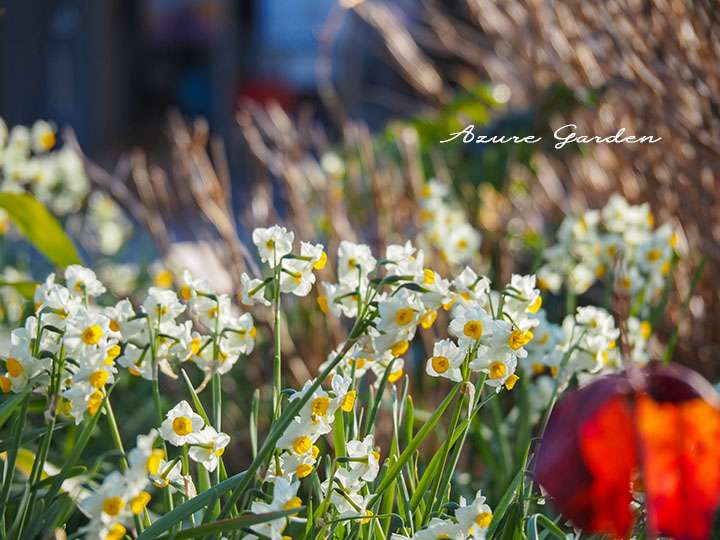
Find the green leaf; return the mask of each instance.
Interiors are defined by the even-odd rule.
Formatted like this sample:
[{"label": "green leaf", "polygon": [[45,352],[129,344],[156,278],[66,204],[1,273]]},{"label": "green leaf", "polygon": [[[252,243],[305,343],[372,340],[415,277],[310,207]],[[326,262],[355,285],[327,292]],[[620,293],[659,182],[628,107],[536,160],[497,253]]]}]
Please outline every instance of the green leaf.
[{"label": "green leaf", "polygon": [[38,285],[33,281],[20,281],[16,282],[0,281],[0,287],[11,287],[15,289],[18,293],[26,299],[31,300],[34,298],[35,289]]},{"label": "green leaf", "polygon": [[151,526],[138,536],[137,540],[149,540],[157,538],[157,534],[165,531],[172,527],[175,523],[179,523],[186,518],[217,500],[221,496],[236,485],[247,473],[243,472],[235,475],[192,498],[165,514],[159,519],[154,522]]},{"label": "green leaf", "polygon": [[184,369],[180,369],[181,373],[196,410],[203,420],[207,425],[212,425],[206,412],[197,394],[194,389],[193,385],[186,373]]},{"label": "green leaf", "polygon": [[158,540],[168,539],[172,537],[175,540],[199,538],[210,534],[229,531],[236,531],[254,525],[283,518],[303,511],[306,507],[303,506],[293,509],[260,514],[249,514],[229,519],[216,521],[196,527],[180,531],[172,535],[165,535],[158,537]]},{"label": "green leaf", "polygon": [[56,219],[39,201],[29,194],[19,193],[0,193],[0,207],[6,211],[20,233],[54,264],[63,268],[72,264],[81,264],[81,260],[73,243],[63,230],[61,225]]},{"label": "green leaf", "polygon": [[14,394],[0,404],[0,426],[1,428],[4,424],[11,416],[17,407],[19,407],[28,392],[27,391],[18,394]]},{"label": "green leaf", "polygon": [[526,528],[527,535],[529,540],[539,540],[540,536],[538,526],[542,525],[543,529],[551,534],[560,540],[565,540],[566,534],[560,527],[546,516],[539,513],[528,518]]},{"label": "green leaf", "polygon": [[396,462],[391,465],[381,481],[373,496],[367,506],[372,507],[378,500],[384,490],[390,486],[410,458],[420,445],[427,437],[435,426],[444,412],[447,408],[458,391],[462,383],[457,383],[451,390],[443,401],[401,454]]},{"label": "green leaf", "polygon": [[516,495],[517,488],[524,473],[522,467],[517,473],[498,503],[493,514],[492,522],[487,534],[488,538],[493,538],[496,531],[497,530]]},{"label": "green leaf", "polygon": [[333,443],[336,457],[339,458],[344,457],[345,453],[345,447],[346,443],[345,436],[345,427],[343,413],[344,415],[342,408],[338,408],[334,414],[333,435]]}]

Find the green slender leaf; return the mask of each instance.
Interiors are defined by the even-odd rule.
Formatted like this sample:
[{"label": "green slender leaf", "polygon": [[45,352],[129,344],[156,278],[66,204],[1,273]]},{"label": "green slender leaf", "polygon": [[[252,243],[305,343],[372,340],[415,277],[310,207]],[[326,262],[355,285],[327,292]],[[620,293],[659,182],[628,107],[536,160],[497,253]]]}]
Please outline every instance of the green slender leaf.
[{"label": "green slender leaf", "polygon": [[293,515],[302,511],[306,508],[302,506],[293,509],[260,514],[252,514],[244,515],[234,518],[212,522],[193,528],[183,530],[171,535],[162,535],[156,539],[161,540],[172,538],[176,540],[199,538],[206,535],[211,534],[229,531],[235,531],[255,525],[279,519]]},{"label": "green slender leaf", "polygon": [[138,536],[138,540],[150,540],[158,538],[157,533],[166,531],[176,523],[180,522],[196,512],[217,500],[221,496],[234,487],[237,483],[246,473],[244,472],[231,477],[193,498],[176,507],[171,511],[165,514],[159,519],[154,522],[151,526]]},{"label": "green slender leaf", "polygon": [[16,408],[20,406],[23,400],[28,393],[29,392],[23,392],[18,394],[14,394],[0,404],[0,427],[2,427],[7,420],[11,417]]},{"label": "green slender leaf", "polygon": [[24,236],[44,255],[54,264],[63,268],[73,264],[81,264],[81,260],[73,243],[63,230],[61,225],[51,213],[33,196],[23,193],[7,193],[0,193],[0,207],[6,211],[20,233]]},{"label": "green slender leaf", "polygon": [[0,287],[9,287],[13,288],[22,296],[26,299],[31,300],[34,298],[35,288],[37,287],[37,283],[33,281],[18,281],[14,282],[6,281],[0,281]]},{"label": "green slender leaf", "polygon": [[207,425],[212,425],[206,412],[191,382],[184,369],[180,369],[182,376],[192,400],[195,408],[198,413],[202,418]]},{"label": "green slender leaf", "polygon": [[506,512],[515,498],[517,489],[521,478],[524,473],[524,469],[519,469],[513,480],[507,488],[495,509],[493,516],[492,522],[487,535],[489,538],[493,538],[495,533],[502,522]]},{"label": "green slender leaf", "polygon": [[[55,481],[52,485],[46,498],[49,501],[53,499],[59,491],[65,479],[69,477],[75,469],[75,467],[89,441],[93,431],[101,415],[99,413],[86,419],[84,423],[83,428],[75,444],[72,452],[58,474],[53,477]],[[100,409],[103,409],[108,398],[114,386],[105,394]]]},{"label": "green slender leaf", "polygon": [[235,474],[201,494],[183,503],[159,519],[138,536],[137,540],[149,540],[157,538],[159,534],[164,532],[187,517],[226,492],[233,489],[232,496],[228,498],[219,516],[224,517],[234,508],[236,501],[242,496],[258,470],[274,451],[276,443],[291,422],[322,382],[339,363],[364,329],[361,325],[353,329],[343,348],[300,398],[293,401],[283,412],[276,421],[254,460],[246,471]]},{"label": "green slender leaf", "polygon": [[344,457],[346,444],[345,435],[345,427],[343,413],[344,415],[342,408],[338,408],[334,413],[333,436],[333,440],[335,455],[338,458]]},{"label": "green slender leaf", "polygon": [[535,514],[528,519],[526,525],[526,533],[529,540],[540,540],[537,523],[538,514]]},{"label": "green slender leaf", "polygon": [[540,536],[538,526],[541,525],[543,529],[551,534],[559,540],[565,540],[567,536],[565,532],[555,523],[546,516],[539,513],[528,518],[526,528],[527,535],[529,540],[539,540]]},{"label": "green slender leaf", "polygon": [[5,510],[11,486],[14,478],[17,456],[20,450],[20,442],[25,424],[27,408],[29,400],[29,394],[26,392],[18,395],[21,399],[22,408],[18,411],[18,414],[13,423],[11,436],[13,441],[6,456],[6,473],[0,496],[0,513],[2,517],[3,524],[6,517]]},{"label": "green slender leaf", "polygon": [[402,469],[413,454],[434,428],[444,412],[447,408],[458,391],[462,383],[457,383],[451,390],[443,401],[401,454],[396,462],[392,464],[384,476],[370,501],[367,507],[371,507],[377,502],[383,491],[391,485]]}]

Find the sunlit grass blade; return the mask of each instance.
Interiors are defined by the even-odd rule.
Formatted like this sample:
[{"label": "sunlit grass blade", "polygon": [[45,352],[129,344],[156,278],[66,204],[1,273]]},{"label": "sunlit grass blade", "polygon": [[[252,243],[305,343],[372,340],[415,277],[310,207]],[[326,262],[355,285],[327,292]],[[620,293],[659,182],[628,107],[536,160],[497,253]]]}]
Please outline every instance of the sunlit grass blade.
[{"label": "sunlit grass blade", "polygon": [[[12,427],[11,438],[12,442],[6,456],[5,471],[4,479],[0,496],[0,512],[1,510],[0,525],[4,528],[5,523],[7,502],[9,494],[13,481],[15,472],[17,456],[20,449],[20,443],[26,419],[26,415],[29,398],[29,394],[19,394],[22,398],[19,402],[20,407]],[[4,530],[0,531],[4,534]]]},{"label": "sunlit grass blade", "polygon": [[531,516],[527,519],[526,528],[526,533],[529,540],[540,540],[544,537],[539,533],[539,525],[547,532],[559,540],[565,540],[567,537],[566,533],[555,523],[546,516],[538,513]]},{"label": "sunlit grass blade", "polygon": [[459,390],[461,385],[458,382],[450,391],[442,402],[404,450],[398,458],[396,462],[392,464],[380,482],[368,505],[370,507],[377,503],[384,490],[388,488],[400,472],[412,455],[431,432]]},{"label": "sunlit grass blade", "polygon": [[14,394],[5,400],[0,405],[0,427],[2,427],[5,423],[12,415],[15,410],[20,407],[22,403],[26,396],[28,396],[28,392],[21,392],[23,393]]},{"label": "sunlit grass blade", "polygon": [[512,482],[508,486],[506,490],[502,496],[493,513],[493,518],[487,535],[489,538],[493,538],[504,517],[510,506],[517,497],[517,490],[525,470],[519,469]]},{"label": "sunlit grass blade", "polygon": [[172,538],[176,540],[199,538],[203,536],[218,533],[234,531],[238,531],[251,526],[287,517],[298,513],[306,509],[302,506],[297,508],[262,514],[249,514],[229,519],[216,521],[180,531],[171,535],[164,535],[157,537],[157,540],[163,540]]}]

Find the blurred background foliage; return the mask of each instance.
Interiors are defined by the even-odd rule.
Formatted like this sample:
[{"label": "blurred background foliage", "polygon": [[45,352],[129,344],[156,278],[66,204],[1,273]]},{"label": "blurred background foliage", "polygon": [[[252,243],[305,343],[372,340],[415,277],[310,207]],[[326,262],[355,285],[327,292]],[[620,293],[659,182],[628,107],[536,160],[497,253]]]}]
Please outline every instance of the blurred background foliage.
[{"label": "blurred background foliage", "polygon": [[[91,206],[86,198],[78,211],[64,217],[86,260],[116,276],[131,272],[129,295],[183,267],[208,279],[221,292],[237,291],[240,271],[257,272],[246,246],[252,228],[282,221],[302,239],[323,241],[332,259],[340,239],[369,242],[375,249],[409,238],[429,252],[442,274],[451,270],[421,233],[419,198],[425,181],[434,177],[453,185],[453,199],[484,238],[473,266],[502,282],[513,272],[533,271],[563,215],[602,206],[613,192],[623,193],[632,203],[649,202],[659,222],[669,222],[679,231],[686,256],[674,275],[668,311],[657,332],[666,340],[679,328],[675,358],[718,380],[720,293],[714,279],[720,269],[720,105],[720,44],[716,12],[711,1],[532,2],[483,0],[414,1],[352,0],[247,0],[19,1],[0,3],[0,115],[11,125],[45,117],[70,128],[62,131],[64,143],[81,153],[91,188],[122,209],[134,228],[125,245],[107,255],[81,233]],[[309,378],[346,332],[336,320],[324,318],[312,296],[286,303],[283,351],[287,351],[288,383],[296,387]],[[227,453],[230,468],[239,469],[249,458],[246,409],[256,387],[266,399],[270,374],[269,313],[260,312],[258,350],[223,380],[226,394],[235,396],[224,408],[235,451]],[[580,133],[610,135],[622,126],[630,133],[662,136],[658,145],[571,145],[556,151],[551,132],[572,121]],[[489,449],[484,434],[476,433],[468,469],[506,460],[493,484],[500,490],[519,459],[509,448]],[[438,144],[470,123],[480,135],[543,136],[543,144]],[[49,269],[3,238],[3,261],[38,279]],[[445,391],[420,375],[425,352],[420,343],[411,353],[410,378],[431,405]],[[151,411],[133,410],[133,381],[123,381],[128,434],[143,431],[151,424]],[[495,401],[478,427],[496,425],[507,410]],[[707,261],[696,290],[692,279],[703,255]],[[164,395],[182,398],[182,386],[169,384]],[[561,311],[562,299],[547,301],[549,313]],[[330,264],[320,279],[333,280]]]}]

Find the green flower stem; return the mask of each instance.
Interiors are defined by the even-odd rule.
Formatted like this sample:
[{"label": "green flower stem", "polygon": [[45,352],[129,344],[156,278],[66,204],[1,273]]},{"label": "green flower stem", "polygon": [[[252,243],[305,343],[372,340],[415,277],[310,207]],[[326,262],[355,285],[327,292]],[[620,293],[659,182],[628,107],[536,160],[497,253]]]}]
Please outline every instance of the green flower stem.
[{"label": "green flower stem", "polygon": [[316,390],[341,361],[364,330],[362,320],[359,320],[351,332],[345,345],[323,372],[315,380],[303,397],[293,401],[289,408],[285,411],[271,430],[259,451],[257,456],[246,471],[230,478],[239,481],[237,485],[223,507],[219,519],[226,517],[253,480],[261,465],[266,462],[274,451],[277,442],[294,418]]},{"label": "green flower stem", "polygon": [[[29,479],[29,483],[33,488],[28,503],[22,510],[23,514],[17,536],[20,537],[26,521],[29,516],[28,510],[32,511],[38,492],[36,488],[38,482],[42,481],[42,475],[54,432],[57,418],[57,400],[59,396],[60,384],[65,362],[64,345],[61,345],[57,358],[53,359],[52,370],[48,395],[48,404],[50,415],[50,419],[38,453],[36,454]],[[38,332],[34,348],[36,357],[39,353],[39,345],[41,333],[41,326],[38,322]]]},{"label": "green flower stem", "polygon": [[[111,404],[109,396],[105,400],[104,407],[113,442],[116,448],[121,454],[121,466],[123,470],[127,470],[129,468],[129,464],[122,440],[120,434],[114,413]],[[143,523],[138,515],[133,515],[134,521],[136,527],[139,531],[143,531]]]},{"label": "green flower stem", "polygon": [[[444,443],[442,455],[440,463],[439,474],[437,474],[432,486],[431,493],[426,511],[422,521],[423,525],[428,522],[432,511],[436,508],[436,504],[442,476],[442,472],[445,468],[452,444],[453,435],[456,431],[464,401],[464,394],[460,393],[457,397],[457,399],[450,424],[448,435]],[[444,492],[439,498],[444,498]]]},{"label": "green flower stem", "polygon": [[5,528],[6,505],[15,472],[15,463],[20,447],[20,443],[26,420],[28,407],[30,396],[30,392],[26,391],[19,409],[13,423],[11,436],[14,443],[9,446],[5,462],[5,472],[2,490],[0,497],[0,532],[4,538],[6,534]]},{"label": "green flower stem", "polygon": [[[158,427],[162,424],[164,415],[162,409],[159,385],[159,375],[157,355],[157,347],[156,338],[157,332],[153,330],[149,317],[148,320],[148,327],[150,335],[150,347],[152,367],[152,392],[156,415],[156,423]],[[163,490],[165,503],[169,512],[174,508],[172,495],[169,488]],[[167,445],[161,437],[162,448],[167,460]]]},{"label": "green flower stem", "polygon": [[279,271],[280,263],[275,268],[275,276],[273,284],[273,294],[274,342],[273,382],[273,420],[277,419],[281,412],[282,388],[281,337],[280,300],[280,280]]},{"label": "green flower stem", "polygon": [[123,470],[127,470],[129,466],[126,453],[122,442],[118,427],[110,401],[109,397],[105,400],[104,409],[105,407],[106,416],[110,430],[114,445],[121,454],[121,465]]}]

